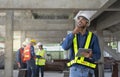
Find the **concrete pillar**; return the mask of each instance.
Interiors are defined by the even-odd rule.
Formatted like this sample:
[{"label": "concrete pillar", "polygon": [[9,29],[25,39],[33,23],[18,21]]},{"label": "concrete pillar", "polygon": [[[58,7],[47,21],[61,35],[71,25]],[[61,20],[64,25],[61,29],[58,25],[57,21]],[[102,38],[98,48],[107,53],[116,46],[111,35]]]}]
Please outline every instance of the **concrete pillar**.
[{"label": "concrete pillar", "polygon": [[112,77],[118,77],[118,63],[116,62],[114,62],[113,67],[112,73]]},{"label": "concrete pillar", "polygon": [[118,51],[120,54],[120,41],[118,41]]},{"label": "concrete pillar", "polygon": [[97,34],[99,39],[99,41],[101,52],[101,59],[99,60],[100,64],[99,62],[98,67],[99,71],[98,69],[99,76],[97,77],[104,77],[104,63],[103,65],[104,61],[104,55],[103,57],[104,48],[104,44],[103,35],[103,31],[101,30],[97,30]]},{"label": "concrete pillar", "polygon": [[21,31],[21,45],[23,41],[24,42],[26,38],[26,32],[25,31]]},{"label": "concrete pillar", "polygon": [[5,66],[4,73],[4,77],[13,77],[13,19],[14,15],[13,17],[13,11],[7,11],[6,20],[6,32],[5,45]]},{"label": "concrete pillar", "polygon": [[118,61],[119,62],[114,62],[112,74],[112,77],[120,77],[120,62]]},{"label": "concrete pillar", "polygon": [[118,77],[120,77],[120,61],[118,64]]}]

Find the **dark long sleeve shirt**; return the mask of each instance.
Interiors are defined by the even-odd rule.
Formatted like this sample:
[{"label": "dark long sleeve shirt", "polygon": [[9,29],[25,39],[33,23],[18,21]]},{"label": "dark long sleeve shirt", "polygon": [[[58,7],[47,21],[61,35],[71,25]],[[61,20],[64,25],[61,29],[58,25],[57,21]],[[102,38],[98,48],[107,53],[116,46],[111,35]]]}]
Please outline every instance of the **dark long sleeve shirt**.
[{"label": "dark long sleeve shirt", "polygon": [[31,67],[35,69],[35,55],[34,46],[31,45],[30,48],[31,59],[27,61],[27,68]]},{"label": "dark long sleeve shirt", "polygon": [[17,50],[19,51],[16,52],[16,59],[17,63],[20,62],[18,63],[22,63],[20,50],[24,50],[25,49],[21,48]]},{"label": "dark long sleeve shirt", "polygon": [[[98,61],[96,60],[100,59],[101,55],[99,44],[97,36],[94,34],[93,35],[90,45],[90,49],[92,49],[92,54],[93,52],[92,59],[90,60],[94,61]],[[65,39],[62,43],[63,44],[61,44],[63,49],[66,50],[70,50],[70,60],[73,60],[75,56],[74,57],[73,43],[74,35],[75,34],[71,33],[67,35]],[[82,36],[79,32],[78,34],[77,38],[78,36],[78,46],[79,48],[83,48],[84,46],[84,44],[88,34],[88,31],[85,31],[87,32],[83,35]]]},{"label": "dark long sleeve shirt", "polygon": [[35,58],[35,55],[34,46],[31,46],[30,48],[31,54],[31,58]]}]

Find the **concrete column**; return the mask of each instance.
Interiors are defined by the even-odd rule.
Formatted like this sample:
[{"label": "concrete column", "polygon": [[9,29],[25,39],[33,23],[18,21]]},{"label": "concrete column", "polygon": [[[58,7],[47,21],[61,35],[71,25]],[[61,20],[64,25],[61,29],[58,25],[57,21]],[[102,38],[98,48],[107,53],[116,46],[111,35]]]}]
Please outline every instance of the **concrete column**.
[{"label": "concrete column", "polygon": [[21,45],[23,41],[24,42],[26,38],[26,32],[25,31],[21,31]]},{"label": "concrete column", "polygon": [[120,41],[118,41],[118,51],[120,54]]},{"label": "concrete column", "polygon": [[6,32],[5,45],[5,66],[4,73],[4,77],[13,77],[13,19],[14,15],[13,17],[13,11],[7,11],[6,18]]},{"label": "concrete column", "polygon": [[120,77],[120,61],[118,64],[118,77]]},{"label": "concrete column", "polygon": [[101,30],[97,30],[97,34],[99,39],[99,41],[101,52],[101,59],[99,60],[100,64],[99,62],[98,67],[99,71],[98,69],[99,75],[99,77],[104,77],[104,63],[103,65],[104,61],[104,55],[103,57],[104,48],[104,44],[103,35],[103,31]]},{"label": "concrete column", "polygon": [[120,61],[119,61],[115,63],[114,64],[113,66],[112,77],[120,77]]}]

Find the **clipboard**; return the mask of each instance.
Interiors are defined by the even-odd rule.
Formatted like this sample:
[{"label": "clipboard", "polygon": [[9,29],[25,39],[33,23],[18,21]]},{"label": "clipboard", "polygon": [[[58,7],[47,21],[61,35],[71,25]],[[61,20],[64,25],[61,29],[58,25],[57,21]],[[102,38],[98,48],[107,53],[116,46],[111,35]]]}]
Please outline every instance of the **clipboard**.
[{"label": "clipboard", "polygon": [[78,53],[77,52],[76,56],[81,57],[82,56],[81,52],[88,52],[88,53],[93,50],[91,49],[79,48]]}]

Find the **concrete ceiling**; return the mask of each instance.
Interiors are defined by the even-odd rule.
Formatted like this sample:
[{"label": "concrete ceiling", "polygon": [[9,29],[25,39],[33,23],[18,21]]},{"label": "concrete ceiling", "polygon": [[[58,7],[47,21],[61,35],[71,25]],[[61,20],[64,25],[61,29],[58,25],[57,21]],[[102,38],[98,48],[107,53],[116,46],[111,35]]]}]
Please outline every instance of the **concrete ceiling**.
[{"label": "concrete ceiling", "polygon": [[[71,0],[51,0],[53,1],[49,0],[43,0],[45,1],[41,0],[34,0],[36,1],[32,0],[0,0],[0,9],[15,9],[13,10],[18,9],[31,9],[29,10],[36,9],[75,9],[73,8],[77,9],[75,8],[80,9],[98,9],[104,4],[99,0],[91,0],[93,1],[87,0],[73,0],[75,1]],[[106,1],[108,0],[104,0]],[[87,2],[87,6],[86,4]]]},{"label": "concrete ceiling", "polygon": [[[95,31],[98,29],[104,30],[104,37],[106,38],[115,36],[117,40],[120,40],[119,38],[120,36],[118,36],[120,32],[120,19],[119,21],[120,15],[120,1],[118,0],[92,0],[94,1],[86,0],[82,0],[81,2],[77,0],[75,0],[74,5],[72,0],[61,0],[60,2],[55,0],[52,3],[50,0],[40,1],[43,3],[39,4],[38,4],[40,0],[35,1],[37,2],[30,0],[31,1],[26,0],[26,1],[21,0],[17,0],[18,1],[18,5],[15,5],[16,2],[17,4],[16,0],[13,0],[14,2],[14,4],[10,2],[11,3],[6,3],[9,1],[7,0],[1,0],[0,3],[0,10],[6,9],[13,9],[14,11],[14,31],[25,31],[26,33],[26,37],[35,38],[40,41],[44,43],[60,43],[62,40],[66,35],[68,31],[72,31],[74,27],[74,23],[73,18],[80,9],[83,10],[94,10],[98,11],[93,15],[91,19],[92,21],[91,25],[89,29],[93,31]],[[0,25],[4,25],[5,21],[5,16],[0,16]],[[3,5],[4,4],[6,4],[10,6],[10,7]],[[57,4],[59,5],[53,5],[53,3]],[[51,5],[52,6],[47,6],[47,4]],[[88,5],[85,5],[86,1]],[[3,1],[3,2],[1,5],[1,1]],[[4,11],[0,11],[1,12],[5,12],[5,10]],[[3,34],[0,35],[3,36]],[[64,2],[65,1],[67,2]],[[94,4],[96,5],[93,5]]]}]

